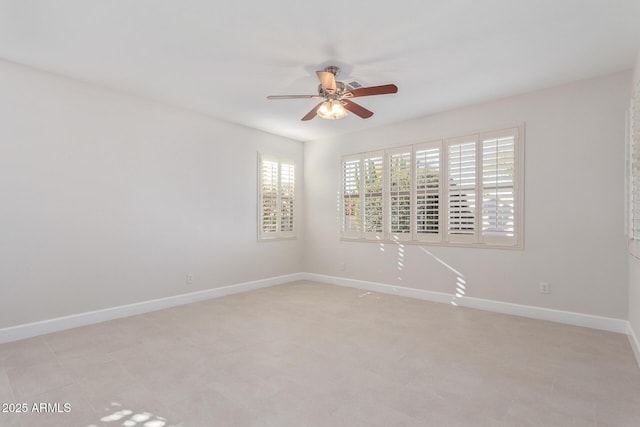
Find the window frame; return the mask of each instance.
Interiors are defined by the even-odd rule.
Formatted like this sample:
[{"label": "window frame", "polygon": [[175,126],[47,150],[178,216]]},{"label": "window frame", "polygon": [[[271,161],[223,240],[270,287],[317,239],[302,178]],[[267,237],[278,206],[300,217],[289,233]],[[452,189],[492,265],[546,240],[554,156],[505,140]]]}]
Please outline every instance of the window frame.
[{"label": "window frame", "polygon": [[[341,222],[340,239],[344,241],[379,242],[426,245],[512,249],[523,250],[524,243],[524,122],[495,129],[397,147],[342,156],[340,160],[342,173],[340,184]],[[344,174],[345,162],[360,159],[360,169],[363,169],[363,159],[384,152],[383,171],[383,220],[384,228],[382,233],[369,234],[362,232],[362,223],[359,232],[344,232],[345,219]],[[513,135],[513,147],[508,146],[507,159],[513,163],[512,186],[505,184],[508,204],[513,187],[513,215],[508,217],[508,224],[513,220],[513,233],[508,227],[503,235],[483,232],[485,215],[483,195],[490,188],[483,179],[483,163],[485,156],[484,144],[492,138],[507,138]],[[475,146],[473,180],[473,185],[468,188],[474,196],[474,228],[472,233],[466,234],[450,233],[450,220],[449,197],[452,192],[450,184],[449,148],[462,142],[474,142]],[[410,153],[410,172],[411,176],[410,207],[411,217],[409,233],[393,233],[391,227],[391,156],[406,152]],[[437,219],[433,220],[437,228],[437,232],[418,231],[418,197],[437,196]],[[437,162],[437,185],[428,190],[424,186],[419,190],[419,176],[418,166],[427,167],[427,154],[434,170]],[[428,206],[434,207],[424,200],[424,217],[426,218]],[[418,153],[425,157],[418,159]],[[436,211],[430,210],[433,217]],[[496,159],[496,171],[499,165]]]},{"label": "window frame", "polygon": [[640,79],[633,89],[628,116],[627,137],[628,142],[627,151],[628,155],[627,166],[628,170],[627,193],[627,233],[629,240],[628,249],[630,254],[635,257],[640,259]]},{"label": "window frame", "polygon": [[[444,171],[441,170],[441,181],[448,183],[443,187],[444,195],[443,199],[444,203],[439,206],[444,210],[445,227],[444,232],[444,242],[454,244],[475,244],[479,243],[478,232],[478,220],[477,216],[479,211],[478,206],[479,197],[478,185],[480,156],[478,156],[479,138],[479,134],[473,134],[464,136],[445,139],[443,143]],[[471,233],[457,233],[451,232],[454,228],[451,221],[453,216],[450,207],[452,203],[451,178],[451,169],[449,168],[451,157],[450,149],[455,146],[460,146],[462,151],[462,145],[473,144],[474,153],[473,164],[473,186],[467,194],[471,193],[473,196],[473,221]],[[462,223],[462,213],[460,210],[458,218],[459,223]],[[458,193],[460,198],[465,190],[461,189]],[[462,229],[461,224],[457,228]]]},{"label": "window frame", "polygon": [[[386,169],[382,171],[385,178],[383,186],[383,212],[385,213],[383,234],[387,231],[389,240],[406,242],[413,239],[413,229],[410,224],[413,222],[415,207],[413,201],[414,173],[413,146],[405,146],[391,149],[385,150],[384,157],[386,164]],[[410,227],[407,233],[394,232],[392,229],[393,223],[393,210],[392,199],[394,196],[400,198],[398,191],[392,191],[393,174],[391,156],[402,155],[409,152],[409,163],[408,167],[409,179],[409,225]]]},{"label": "window frame", "polygon": [[[360,195],[361,201],[361,234],[364,239],[379,241],[383,239],[385,233],[387,217],[385,209],[386,204],[385,199],[385,189],[387,186],[387,180],[385,174],[387,167],[386,155],[384,150],[371,151],[373,152],[362,153],[361,168],[361,191]],[[380,195],[376,192],[367,192],[367,166],[366,161],[381,159],[381,173],[380,180],[381,184]],[[368,209],[369,205],[367,200],[374,197],[379,198],[382,205],[380,209],[380,223],[382,227],[382,231],[372,230],[368,230],[369,224],[367,221]],[[373,163],[374,167],[377,163]]]},{"label": "window frame", "polygon": [[[259,242],[283,240],[293,240],[297,238],[297,227],[296,182],[297,178],[296,174],[297,166],[295,161],[288,158],[262,154],[258,152],[257,171],[257,238]],[[276,231],[264,231],[264,205],[263,203],[265,196],[263,189],[264,167],[265,162],[275,163],[277,165],[276,204]],[[292,211],[291,220],[291,229],[283,230],[283,198],[283,170],[282,165],[288,165],[293,167],[293,179],[291,180],[293,189],[292,197],[286,198],[290,201],[289,206]]]},{"label": "window frame", "polygon": [[[444,200],[444,194],[441,175],[444,161],[442,142],[437,140],[413,145],[412,160],[413,183],[412,204],[413,210],[412,221],[413,241],[417,243],[438,243],[442,242],[443,236],[443,227],[446,222],[445,217],[445,212],[441,201]],[[417,213],[418,207],[418,160],[417,153],[423,151],[427,152],[437,150],[438,172],[437,190],[431,192],[431,195],[437,195],[438,199],[437,212],[438,216],[437,220],[438,226],[437,233],[418,233],[418,217]],[[427,199],[429,193],[425,188],[424,194]],[[427,203],[425,200],[425,212]],[[425,158],[425,164],[428,159]]]},{"label": "window frame", "polygon": [[[518,235],[523,231],[518,229],[518,225],[522,224],[523,202],[521,199],[522,196],[519,190],[522,185],[521,179],[523,174],[521,171],[522,165],[519,159],[519,151],[522,149],[519,143],[521,136],[521,129],[516,128],[481,133],[479,139],[480,149],[484,152],[484,142],[491,140],[498,140],[513,137],[513,167],[515,171],[511,186],[502,185],[502,188],[506,188],[513,187],[513,203],[515,212],[514,219],[513,236],[502,236],[494,234],[484,234],[483,225],[484,214],[485,210],[484,197],[485,188],[493,188],[491,187],[485,187],[484,177],[479,174],[478,181],[478,185],[481,210],[479,213],[480,225],[478,230],[484,243],[496,245],[513,245],[517,244]],[[498,206],[496,206],[496,216],[498,216]],[[484,160],[484,156],[478,160],[481,162]],[[496,150],[499,150],[497,145]]]}]

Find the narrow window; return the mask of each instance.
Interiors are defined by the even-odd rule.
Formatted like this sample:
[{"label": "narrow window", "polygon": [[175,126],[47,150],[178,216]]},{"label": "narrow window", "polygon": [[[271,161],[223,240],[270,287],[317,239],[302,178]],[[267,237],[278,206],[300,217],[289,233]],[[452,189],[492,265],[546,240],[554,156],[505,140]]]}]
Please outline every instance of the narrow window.
[{"label": "narrow window", "polygon": [[366,238],[375,238],[381,236],[383,229],[383,167],[384,153],[374,153],[364,157],[363,165],[364,185],[363,184],[364,192],[364,233]]},{"label": "narrow window", "polygon": [[475,241],[476,229],[476,194],[477,188],[476,165],[476,136],[447,140],[447,175],[448,197],[447,203],[448,217],[447,233],[449,242],[457,242],[471,243]]},{"label": "narrow window", "polygon": [[411,239],[411,210],[412,162],[412,149],[409,147],[403,149],[391,151],[388,156],[389,184],[389,206],[390,228],[391,238],[395,240],[407,240]]},{"label": "narrow window", "polygon": [[510,243],[514,241],[515,235],[516,192],[515,173],[515,142],[518,136],[513,130],[481,135],[482,145],[482,229],[483,243]]},{"label": "narrow window", "polygon": [[[636,241],[640,240],[640,81],[636,88],[631,102],[630,113],[630,141],[631,145],[630,184],[630,233],[630,237]],[[640,251],[636,250],[632,253],[640,258]]]},{"label": "narrow window", "polygon": [[265,240],[283,238],[295,238],[295,162],[267,156],[259,156],[259,168],[258,221],[259,225],[258,230],[259,240]]},{"label": "narrow window", "polygon": [[362,224],[361,217],[362,213],[361,204],[361,157],[358,155],[345,158],[342,165],[343,181],[342,187],[343,219],[343,237],[361,238]]},{"label": "narrow window", "polygon": [[424,241],[440,241],[441,235],[441,229],[440,202],[441,198],[440,179],[440,158],[441,154],[440,141],[431,143],[416,145],[415,154],[415,200],[414,204],[416,209],[415,218],[416,222],[415,227],[415,240]]}]

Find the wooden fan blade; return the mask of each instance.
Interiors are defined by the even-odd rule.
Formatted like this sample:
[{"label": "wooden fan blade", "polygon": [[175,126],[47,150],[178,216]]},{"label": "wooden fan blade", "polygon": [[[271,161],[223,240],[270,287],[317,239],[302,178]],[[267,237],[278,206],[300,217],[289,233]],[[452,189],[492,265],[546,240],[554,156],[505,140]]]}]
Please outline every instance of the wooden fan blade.
[{"label": "wooden fan blade", "polygon": [[397,93],[398,89],[396,85],[392,84],[388,84],[386,85],[358,88],[344,93],[343,97],[349,98],[376,95]]},{"label": "wooden fan blade", "polygon": [[346,99],[342,99],[341,102],[343,104],[344,108],[353,113],[364,119],[371,117],[374,113],[368,110],[360,105]]},{"label": "wooden fan blade", "polygon": [[316,73],[324,90],[329,91],[336,92],[336,83],[334,74],[330,72],[324,71],[316,71]]},{"label": "wooden fan blade", "polygon": [[313,119],[317,114],[317,112],[320,107],[323,103],[324,102],[321,102],[317,105],[308,113],[300,120],[305,121],[307,121]]},{"label": "wooden fan blade", "polygon": [[317,95],[270,95],[272,96],[267,96],[267,99],[319,99],[324,97]]}]

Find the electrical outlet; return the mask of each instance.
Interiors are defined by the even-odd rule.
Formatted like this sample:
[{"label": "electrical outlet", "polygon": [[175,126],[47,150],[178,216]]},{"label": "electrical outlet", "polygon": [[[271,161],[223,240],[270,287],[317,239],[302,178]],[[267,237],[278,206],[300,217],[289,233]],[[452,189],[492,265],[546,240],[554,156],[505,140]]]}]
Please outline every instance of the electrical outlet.
[{"label": "electrical outlet", "polygon": [[346,271],[346,265],[343,261],[343,263],[340,263],[340,270],[342,271]]},{"label": "electrical outlet", "polygon": [[542,294],[549,294],[550,292],[550,287],[549,283],[545,282],[540,282],[539,285],[539,292]]},{"label": "electrical outlet", "polygon": [[186,284],[188,284],[188,285],[193,283],[193,274],[187,274],[186,277]]}]

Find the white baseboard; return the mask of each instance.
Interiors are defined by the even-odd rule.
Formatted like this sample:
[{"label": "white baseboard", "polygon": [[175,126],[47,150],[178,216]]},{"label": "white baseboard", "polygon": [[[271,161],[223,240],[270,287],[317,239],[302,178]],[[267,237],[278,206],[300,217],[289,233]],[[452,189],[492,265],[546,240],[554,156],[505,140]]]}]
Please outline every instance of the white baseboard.
[{"label": "white baseboard", "polygon": [[253,290],[304,279],[304,275],[300,273],[295,273],[275,277],[200,291],[125,305],[51,319],[25,324],[0,329],[0,343],[15,341],[54,332],[139,314],[224,296]]},{"label": "white baseboard", "polygon": [[628,338],[633,351],[637,362],[639,367],[640,367],[640,341],[638,340],[638,336],[631,325],[631,323],[629,323],[628,328]]},{"label": "white baseboard", "polygon": [[450,303],[452,299],[453,295],[445,293],[436,292],[398,286],[384,284],[373,282],[323,275],[311,273],[304,273],[304,280],[314,281],[329,284],[348,287],[389,294],[442,303]]},{"label": "white baseboard", "polygon": [[640,344],[634,331],[626,320],[503,302],[470,297],[457,297],[451,294],[339,277],[308,273],[296,273],[280,276],[163,298],[83,313],[0,329],[0,343],[15,341],[54,332],[172,307],[272,286],[300,280],[309,280],[336,285],[448,304],[454,302],[460,306],[584,327],[627,334],[637,359],[640,365]]},{"label": "white baseboard", "polygon": [[506,314],[584,327],[626,334],[629,330],[629,322],[625,320],[538,307],[510,303],[464,296],[460,297],[450,294],[417,289],[372,282],[308,273],[304,273],[304,279],[330,284],[355,288],[442,303],[453,304],[459,306]]}]

